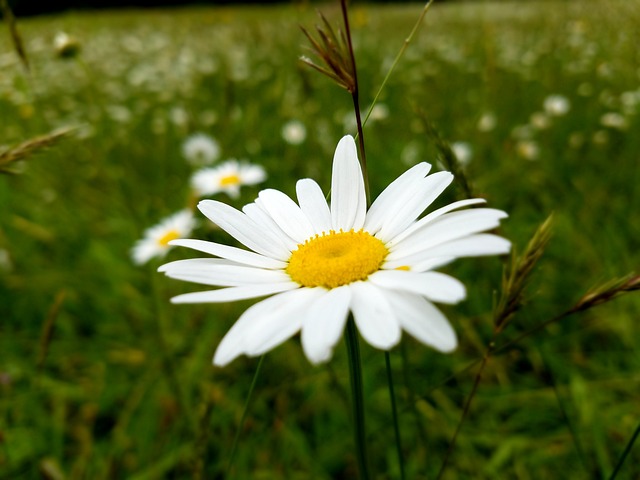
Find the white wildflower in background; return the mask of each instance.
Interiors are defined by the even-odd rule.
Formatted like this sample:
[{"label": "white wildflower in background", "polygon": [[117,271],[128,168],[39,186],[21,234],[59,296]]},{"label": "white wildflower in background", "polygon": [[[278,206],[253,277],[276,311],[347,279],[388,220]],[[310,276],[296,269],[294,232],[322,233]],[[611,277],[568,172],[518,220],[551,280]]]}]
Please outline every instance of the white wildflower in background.
[{"label": "white wildflower in background", "polygon": [[180,106],[176,106],[171,108],[169,112],[169,120],[175,125],[179,127],[185,127],[189,120],[188,112],[182,107]]},{"label": "white wildflower in background", "polygon": [[283,125],[281,133],[283,139],[288,143],[292,145],[299,145],[303,143],[306,139],[307,133],[305,125],[301,121],[297,120],[291,120]]},{"label": "white wildflower in background", "polygon": [[236,199],[240,193],[240,186],[253,185],[263,182],[266,178],[266,172],[261,166],[238,161],[231,159],[215,167],[205,168],[194,173],[191,179],[191,185],[194,190],[200,197],[213,195],[217,193],[223,192]]},{"label": "white wildflower in background", "polygon": [[617,112],[609,112],[602,115],[600,119],[601,125],[613,129],[624,130],[628,127],[628,123],[626,118],[621,114]]},{"label": "white wildflower in background", "polygon": [[383,103],[376,103],[371,110],[371,113],[369,119],[371,121],[382,121],[388,118],[389,114],[389,109],[387,105]]},{"label": "white wildflower in background", "polygon": [[203,133],[195,133],[187,138],[182,145],[182,152],[184,157],[190,164],[198,166],[211,164],[220,158],[220,148],[218,143],[215,139],[208,135]]},{"label": "white wildflower in background", "polygon": [[627,91],[623,92],[620,96],[620,101],[624,113],[631,115],[636,113],[640,104],[640,89],[635,91]]},{"label": "white wildflower in background", "polygon": [[195,220],[191,211],[187,210],[183,210],[172,215],[166,218],[156,225],[146,230],[142,239],[138,241],[131,251],[131,255],[134,262],[139,265],[144,264],[154,257],[161,257],[165,255],[171,247],[170,242],[174,240],[182,238],[190,234],[195,226]]},{"label": "white wildflower in background", "polygon": [[556,95],[551,95],[546,98],[543,103],[543,106],[546,113],[552,116],[561,116],[565,115],[569,112],[570,108],[570,101],[564,95],[554,94]]},{"label": "white wildflower in background", "polygon": [[131,110],[126,107],[122,105],[107,105],[105,109],[107,116],[110,117],[113,121],[124,124],[129,123],[132,119],[132,114]]},{"label": "white wildflower in background", "polygon": [[12,268],[12,263],[9,252],[8,250],[0,248],[0,272],[4,271],[5,272],[9,272]]},{"label": "white wildflower in background", "polygon": [[531,140],[522,140],[516,143],[516,153],[522,158],[529,160],[537,160],[539,156],[539,146],[535,141]]},{"label": "white wildflower in background", "polygon": [[330,206],[318,184],[309,178],[296,183],[298,204],[282,192],[271,189],[263,190],[255,201],[239,211],[221,202],[204,199],[198,208],[213,222],[251,250],[198,240],[175,240],[170,244],[188,247],[218,257],[184,260],[165,264],[159,269],[169,277],[224,288],[181,295],[173,298],[174,303],[224,302],[270,296],[247,309],[222,340],[214,356],[214,364],[224,366],[242,354],[254,356],[266,353],[300,331],[304,353],[313,364],[328,360],[341,335],[350,311],[363,338],[374,347],[387,350],[399,343],[402,329],[423,343],[443,352],[452,351],[457,345],[456,335],[446,318],[431,302],[457,303],[467,296],[463,284],[453,277],[433,270],[461,257],[506,254],[510,249],[510,242],[498,236],[481,232],[494,229],[507,214],[499,210],[484,208],[456,211],[463,207],[485,203],[482,199],[462,200],[438,209],[419,219],[422,213],[452,181],[453,175],[447,171],[428,175],[431,165],[422,162],[408,170],[385,189],[367,211],[364,182],[353,137],[346,136],[339,143],[334,154]]},{"label": "white wildflower in background", "polygon": [[64,32],[58,32],[55,36],[53,40],[53,45],[56,55],[62,58],[70,58],[74,57],[80,53],[81,46],[78,40]]},{"label": "white wildflower in background", "polygon": [[468,165],[472,159],[473,153],[472,149],[469,143],[461,141],[456,141],[451,144],[451,148],[457,159],[459,163],[463,166]]},{"label": "white wildflower in background", "polygon": [[496,115],[491,112],[485,112],[479,119],[477,125],[477,129],[482,132],[487,132],[491,131],[496,128],[497,122]]}]

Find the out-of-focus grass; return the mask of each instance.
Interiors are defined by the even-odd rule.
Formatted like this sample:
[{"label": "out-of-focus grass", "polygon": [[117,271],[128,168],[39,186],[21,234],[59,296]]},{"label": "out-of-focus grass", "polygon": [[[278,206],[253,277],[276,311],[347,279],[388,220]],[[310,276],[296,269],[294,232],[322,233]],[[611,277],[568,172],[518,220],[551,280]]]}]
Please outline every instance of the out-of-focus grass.
[{"label": "out-of-focus grass", "polygon": [[[303,37],[296,25],[316,22],[312,9],[251,7],[75,13],[25,20],[19,24],[33,70],[26,76],[5,34],[0,39],[0,144],[12,145],[63,126],[79,126],[77,136],[24,163],[22,174],[0,179],[0,478],[222,478],[257,360],[242,358],[223,370],[209,366],[214,348],[248,303],[214,306],[171,306],[167,299],[194,287],[167,280],[154,272],[160,261],[134,268],[128,253],[145,228],[186,205],[190,170],[179,153],[183,140],[194,131],[207,131],[219,141],[225,157],[247,158],[268,168],[270,186],[292,194],[296,178],[313,176],[327,189],[333,148],[341,135],[354,132],[348,95],[298,63]],[[637,1],[436,4],[383,94],[378,111],[364,130],[374,195],[411,164],[424,160],[435,162],[437,153],[424,125],[431,121],[447,140],[468,142],[474,155],[465,169],[477,192],[511,215],[502,231],[521,251],[538,224],[555,211],[555,234],[529,289],[531,299],[502,336],[504,341],[570,307],[589,287],[638,267],[640,108]],[[638,423],[638,299],[630,296],[552,325],[491,360],[450,462],[447,478],[565,478],[568,471],[578,479],[608,476]],[[235,478],[351,478],[354,474],[344,345],[340,345],[328,366],[311,367],[294,339],[267,355],[234,464]],[[447,268],[468,285],[468,301],[445,310],[459,334],[461,347],[452,356],[435,353],[407,337],[393,353],[408,478],[431,478],[437,472],[474,377],[462,368],[481,355],[491,334],[491,309],[501,277],[499,259],[464,260]],[[363,105],[368,105],[422,6],[356,7],[351,10]],[[383,355],[363,344],[365,384],[373,467],[379,478],[398,477]],[[80,40],[81,55],[70,59],[56,58],[51,44],[57,31],[65,31]],[[281,127],[292,118],[304,122],[308,137],[302,145],[289,145],[280,136]],[[557,93],[571,102],[565,116],[542,115],[544,99]],[[639,474],[637,455],[622,468],[626,479]],[[246,188],[236,207],[253,200],[258,188]],[[221,234],[203,227],[197,235],[218,238]],[[173,250],[168,259],[188,257],[190,252]],[[52,325],[51,340],[43,340],[46,322]],[[458,194],[454,186],[442,202]],[[329,6],[323,13],[338,18]]]}]

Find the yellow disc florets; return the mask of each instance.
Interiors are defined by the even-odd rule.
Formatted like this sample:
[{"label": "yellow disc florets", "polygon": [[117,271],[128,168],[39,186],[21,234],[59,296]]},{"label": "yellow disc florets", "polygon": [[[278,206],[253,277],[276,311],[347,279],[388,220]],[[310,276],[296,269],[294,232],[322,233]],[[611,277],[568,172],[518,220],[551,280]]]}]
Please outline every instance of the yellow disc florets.
[{"label": "yellow disc florets", "polygon": [[379,270],[388,252],[383,242],[362,230],[358,231],[336,232],[332,230],[328,234],[318,235],[298,245],[297,249],[291,255],[286,271],[294,281],[305,287],[314,287],[321,286],[329,289],[361,280],[365,280],[372,273]]},{"label": "yellow disc florets", "polygon": [[219,180],[220,185],[222,186],[239,185],[240,183],[240,179],[238,175],[234,174],[230,174],[223,177]]},{"label": "yellow disc florets", "polygon": [[163,234],[157,241],[160,246],[165,247],[169,246],[169,242],[180,238],[180,234],[177,230],[173,229],[172,229]]}]

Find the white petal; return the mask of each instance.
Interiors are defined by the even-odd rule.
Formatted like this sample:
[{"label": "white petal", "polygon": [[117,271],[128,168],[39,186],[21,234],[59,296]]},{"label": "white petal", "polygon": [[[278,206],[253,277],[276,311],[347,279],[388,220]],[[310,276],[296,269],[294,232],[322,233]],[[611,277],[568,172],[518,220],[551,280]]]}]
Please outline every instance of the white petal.
[{"label": "white petal", "polygon": [[263,314],[253,322],[253,327],[248,333],[246,339],[246,353],[251,356],[260,355],[270,350],[286,340],[299,331],[302,326],[304,315],[311,307],[315,301],[327,292],[322,288],[301,288],[283,295],[279,302],[273,302],[268,311],[263,310]]},{"label": "white petal", "polygon": [[390,184],[376,199],[368,210],[364,227],[367,232],[374,234],[379,231],[383,224],[387,222],[389,217],[402,208],[402,204],[400,200],[403,196],[404,192],[415,189],[416,185],[420,185],[420,181],[427,175],[431,167],[428,163],[423,162],[416,165],[405,172]]},{"label": "white petal", "polygon": [[260,199],[256,199],[254,203],[247,204],[242,209],[245,214],[250,218],[264,231],[270,232],[282,242],[290,252],[297,248],[298,243],[284,232],[280,227],[261,205]]},{"label": "white petal", "polygon": [[442,257],[446,256],[459,257],[469,257],[506,254],[510,251],[511,246],[511,242],[501,237],[491,234],[477,234],[440,245],[429,250],[430,256],[435,256]]},{"label": "white petal", "polygon": [[404,291],[424,296],[430,300],[443,303],[456,303],[464,299],[466,295],[466,291],[464,285],[458,280],[448,275],[438,272],[428,272],[422,273],[409,271],[391,270],[381,270],[369,276],[368,281],[382,288]]},{"label": "white petal", "polygon": [[359,332],[368,343],[377,348],[388,350],[398,343],[401,337],[401,329],[395,314],[386,298],[386,292],[371,283],[365,282],[355,282],[348,285],[352,293],[351,308]]},{"label": "white petal", "polygon": [[432,262],[434,259],[448,257],[452,260],[456,258],[505,254],[509,252],[511,244],[507,239],[490,234],[478,234],[447,242],[432,248],[386,262],[384,267],[390,269],[405,265],[418,271],[421,270],[420,266],[425,262]]},{"label": "white petal", "polygon": [[260,205],[287,235],[293,239],[299,244],[313,236],[315,232],[310,222],[297,204],[293,200],[283,193],[277,190],[270,189],[259,192]]},{"label": "white petal", "polygon": [[366,214],[366,199],[363,176],[358,159],[355,141],[352,136],[345,136],[339,141],[334,155],[332,175],[331,200],[332,228],[337,231],[341,229],[345,231],[358,230],[363,227]]},{"label": "white petal", "polygon": [[192,258],[190,259],[177,260],[163,265],[158,268],[158,272],[167,273],[167,272],[180,270],[184,271],[195,266],[197,268],[203,265],[228,265],[243,266],[230,260],[218,258]]},{"label": "white petal", "polygon": [[448,172],[437,172],[423,179],[418,185],[411,189],[407,189],[398,199],[399,202],[394,211],[389,211],[385,222],[375,236],[385,242],[392,239],[407,228],[410,224],[414,222],[418,217],[447,187],[453,179],[453,175]]},{"label": "white petal", "polygon": [[310,179],[302,179],[297,182],[296,187],[297,196],[300,207],[313,226],[315,234],[321,234],[324,232],[328,233],[332,228],[331,217],[331,213],[323,193],[319,185],[314,181]]},{"label": "white petal", "polygon": [[345,325],[351,299],[351,293],[347,285],[329,290],[311,305],[305,315],[302,328],[301,340],[304,351],[307,357],[312,363],[317,364],[329,360],[332,354],[335,345],[341,336]]},{"label": "white petal", "polygon": [[422,297],[414,294],[402,292],[391,292],[388,296],[390,302],[403,329],[408,333],[421,342],[445,353],[453,351],[457,346],[457,338],[455,332],[446,318],[436,307]]},{"label": "white petal", "polygon": [[260,166],[256,165],[241,165],[239,171],[240,180],[242,185],[254,185],[263,182],[266,178],[266,173],[264,169]]},{"label": "white petal", "polygon": [[171,299],[171,303],[221,303],[260,297],[295,289],[300,288],[300,285],[294,282],[284,282],[286,283],[248,285],[218,289],[208,291],[194,292],[176,296]]},{"label": "white petal", "polygon": [[212,200],[203,200],[197,205],[203,214],[241,243],[258,253],[280,260],[286,260],[290,257],[290,252],[282,242],[269,232],[259,228],[257,224],[251,219],[241,212],[223,203]]},{"label": "white petal", "polygon": [[505,218],[508,214],[499,210],[483,208],[452,213],[445,215],[417,230],[410,236],[390,247],[389,261],[425,250],[450,241],[495,228],[499,225],[501,219]]},{"label": "white petal", "polygon": [[469,199],[457,201],[433,211],[406,229],[387,243],[390,247],[407,237],[420,228],[446,213],[464,207],[476,204],[486,203],[486,200],[479,198],[475,199]]},{"label": "white petal", "polygon": [[273,269],[282,269],[287,267],[286,263],[266,256],[234,247],[207,241],[192,239],[178,239],[170,241],[170,245],[182,246],[193,249],[198,251],[244,264],[262,268]]},{"label": "white petal", "polygon": [[[414,263],[410,266],[411,271],[420,272],[424,272],[436,269],[441,267],[447,265],[452,262],[457,258],[454,257],[436,257],[425,259]],[[401,265],[397,265],[393,267],[389,266],[388,268],[396,268]],[[386,265],[384,268],[387,269]]]},{"label": "white petal", "polygon": [[214,265],[205,263],[206,259],[201,259],[200,263],[188,266],[174,266],[166,270],[166,275],[170,278],[213,286],[228,287],[248,285],[286,283],[292,281],[288,274],[281,270],[271,270],[245,266],[229,265]]},{"label": "white petal", "polygon": [[300,329],[302,321],[302,315],[295,315],[297,311],[311,303],[314,294],[309,295],[309,291],[314,289],[301,289],[291,292],[287,292],[271,297],[248,308],[236,322],[222,340],[215,353],[213,363],[223,367],[241,354],[258,355],[265,349],[259,347],[271,344],[272,348],[286,339],[293,335]]}]

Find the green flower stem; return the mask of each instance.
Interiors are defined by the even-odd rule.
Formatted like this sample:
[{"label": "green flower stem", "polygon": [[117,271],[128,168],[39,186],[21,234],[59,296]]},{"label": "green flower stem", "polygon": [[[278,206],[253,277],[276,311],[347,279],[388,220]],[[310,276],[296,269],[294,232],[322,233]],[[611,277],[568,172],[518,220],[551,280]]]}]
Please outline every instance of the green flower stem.
[{"label": "green flower stem", "polygon": [[239,440],[249,408],[253,393],[263,364],[264,356],[263,354],[259,359],[247,396],[242,415],[233,442],[231,451],[229,455],[229,460],[226,472],[224,478],[229,478]]},{"label": "green flower stem", "polygon": [[637,439],[640,435],[640,424],[638,426],[627,444],[623,453],[614,469],[614,470],[608,480],[614,480],[617,476],[631,451],[634,444]]},{"label": "green flower stem", "polygon": [[370,478],[368,465],[368,459],[366,445],[366,436],[362,374],[358,335],[355,323],[351,315],[347,321],[346,338],[347,350],[349,365],[350,383],[352,395],[353,418],[354,424],[354,438],[359,471],[361,480],[367,480]]},{"label": "green flower stem", "polygon": [[405,474],[403,457],[400,431],[398,418],[396,401],[394,388],[392,374],[390,355],[388,351],[384,351],[385,358],[387,378],[391,403],[392,413],[396,443],[396,447],[401,480],[405,480]]}]

